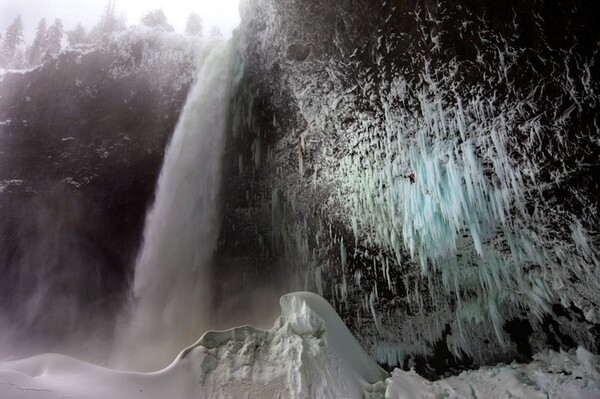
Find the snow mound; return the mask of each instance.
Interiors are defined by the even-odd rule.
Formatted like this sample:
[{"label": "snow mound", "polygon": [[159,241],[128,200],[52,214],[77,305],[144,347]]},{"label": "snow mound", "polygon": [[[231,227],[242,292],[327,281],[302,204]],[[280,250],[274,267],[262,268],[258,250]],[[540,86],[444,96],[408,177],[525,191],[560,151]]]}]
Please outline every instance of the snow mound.
[{"label": "snow mound", "polygon": [[330,304],[316,294],[302,292],[283,296],[280,301],[282,312],[273,329],[267,331],[245,326],[222,332],[207,332],[197,344],[183,352],[174,364],[191,357],[194,364],[201,364],[200,379],[209,397],[244,397],[250,391],[250,397],[263,398],[269,397],[302,398],[364,398],[372,389],[370,385],[386,378],[387,374],[361,348]]},{"label": "snow mound", "polygon": [[61,355],[43,355],[19,361],[0,363],[0,391],[0,397],[43,399],[63,397],[92,399],[121,398],[127,399],[146,398],[268,398],[346,398],[383,397],[384,384],[380,382],[388,376],[362,349],[330,305],[319,296],[309,293],[296,293],[281,297],[282,314],[271,330],[261,330],[248,325],[221,332],[208,332],[193,346],[183,351],[169,367],[156,373],[136,373],[111,370],[92,365]]},{"label": "snow mound", "polygon": [[280,301],[282,312],[282,319],[287,321],[296,333],[301,335],[307,333],[317,336],[322,336],[331,350],[335,352],[346,365],[351,365],[355,373],[369,383],[375,383],[387,375],[364,350],[358,343],[350,332],[345,324],[331,305],[321,297],[313,293],[303,292],[283,296]]},{"label": "snow mound", "polygon": [[576,350],[558,353],[553,351],[542,352],[534,357],[534,361],[526,365],[518,364],[504,365],[472,371],[464,372],[458,376],[432,382],[428,381],[412,371],[408,372],[395,370],[388,382],[386,398],[391,399],[443,398],[453,399],[464,398],[498,399],[503,398],[538,399],[577,399],[582,398],[591,399],[600,398],[600,356],[593,355],[581,347]]},{"label": "snow mound", "polygon": [[600,397],[600,358],[581,348],[567,352],[546,351],[536,355],[533,362],[525,365],[513,364],[465,372],[460,375],[433,382],[427,380],[412,371],[395,370],[390,377],[364,352],[331,306],[322,298],[314,294],[302,292],[281,297],[281,315],[271,330],[262,330],[248,325],[219,332],[209,331],[194,345],[183,351],[169,367],[155,373],[141,373],[110,370],[61,355],[49,354],[18,361],[0,363],[0,398],[23,399],[128,399],[251,398],[352,399],[483,398],[487,399],[516,398],[591,399]]}]

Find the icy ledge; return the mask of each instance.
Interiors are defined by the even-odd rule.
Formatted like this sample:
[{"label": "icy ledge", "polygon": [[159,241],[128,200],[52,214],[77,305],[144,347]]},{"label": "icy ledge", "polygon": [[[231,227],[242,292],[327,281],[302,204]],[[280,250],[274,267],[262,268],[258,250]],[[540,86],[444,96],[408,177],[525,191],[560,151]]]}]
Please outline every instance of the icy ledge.
[{"label": "icy ledge", "polygon": [[154,373],[136,373],[116,371],[92,365],[61,355],[43,355],[19,361],[0,363],[0,398],[23,399],[56,399],[61,398],[109,399],[249,398],[377,398],[406,399],[432,397],[457,398],[600,398],[600,358],[580,349],[566,353],[547,352],[540,355],[529,365],[503,365],[464,373],[459,376],[430,383],[413,372],[395,371],[390,378],[360,347],[332,307],[323,298],[311,293],[293,293],[280,298],[282,312],[271,331],[245,326],[221,332],[208,332],[194,345],[183,351],[168,368]]}]

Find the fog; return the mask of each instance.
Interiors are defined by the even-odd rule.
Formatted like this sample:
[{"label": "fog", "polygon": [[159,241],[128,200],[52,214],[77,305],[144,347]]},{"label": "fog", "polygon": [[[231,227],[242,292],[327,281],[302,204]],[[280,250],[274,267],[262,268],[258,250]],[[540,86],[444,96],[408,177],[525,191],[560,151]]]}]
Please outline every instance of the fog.
[{"label": "fog", "polygon": [[[21,15],[23,21],[25,33],[25,40],[28,44],[33,38],[37,24],[44,17],[49,25],[56,18],[62,18],[65,30],[70,30],[80,23],[88,30],[97,24],[109,0],[0,0],[0,33],[4,34],[7,28],[17,15]],[[176,32],[183,32],[189,13],[194,11],[203,17],[205,32],[213,26],[219,27],[225,36],[229,36],[231,32],[239,23],[238,0],[221,0],[217,2],[210,0],[196,0],[192,1],[182,0],[116,0],[116,7],[119,15],[125,14],[127,26],[137,24],[145,13],[155,9],[162,8],[170,23],[175,28]]]},{"label": "fog", "polygon": [[[211,148],[209,139],[225,129],[229,107],[229,76],[235,65],[233,54],[213,60],[204,77],[203,59],[222,38],[209,32],[216,25],[227,38],[240,21],[237,0],[219,2],[175,0],[163,5],[163,0],[137,1],[115,0],[117,18],[125,14],[127,26],[137,25],[145,13],[161,8],[176,32],[183,33],[190,11],[202,16],[205,41],[192,36],[166,34],[160,29],[132,29],[122,35],[105,35],[77,42],[101,50],[95,53],[82,46],[59,56],[60,47],[35,60],[30,57],[35,27],[43,17],[49,26],[60,17],[67,32],[80,23],[89,31],[97,26],[108,5],[108,0],[73,1],[0,0],[0,33],[20,14],[25,28],[25,43],[17,47],[28,59],[13,63],[4,56],[0,89],[0,265],[0,359],[24,357],[46,352],[66,353],[94,363],[130,369],[155,370],[167,365],[183,347],[192,343],[209,328],[228,328],[246,322],[269,328],[279,311],[277,303],[284,287],[257,281],[234,268],[226,270],[214,257],[219,236],[219,199],[222,151]],[[187,140],[171,147],[197,151],[200,155],[187,156],[187,164],[162,170],[170,182],[166,194],[154,190],[164,149],[192,81],[202,88],[201,95],[189,95],[195,108],[180,120]],[[154,200],[158,216],[144,229],[144,216]],[[143,54],[137,50],[146,42],[153,42]],[[100,72],[113,68],[108,81]],[[31,84],[29,73],[42,76]],[[137,256],[137,252],[144,236],[145,244]],[[172,158],[178,161],[182,154],[175,152]],[[187,180],[187,186],[172,188]]]},{"label": "fog", "polygon": [[[167,35],[160,29],[132,29],[119,36],[120,27],[92,37],[93,30],[106,13],[110,0],[0,0],[0,34],[20,15],[24,26],[24,42],[1,60],[0,99],[0,273],[0,358],[23,357],[46,352],[65,353],[95,363],[133,369],[158,369],[168,364],[183,347],[192,343],[208,328],[228,328],[246,322],[269,328],[279,311],[278,299],[284,287],[259,281],[235,268],[226,268],[214,259],[221,224],[218,215],[222,151],[210,147],[210,140],[225,129],[229,107],[229,76],[235,65],[233,53],[209,63],[207,77],[195,71],[221,37],[209,33],[216,25],[227,39],[239,22],[238,0],[211,1],[115,0],[114,18],[125,18],[125,26],[137,25],[144,14],[160,8],[177,33],[183,33],[191,11],[201,15],[205,41],[191,35]],[[154,191],[162,157],[190,84],[196,79],[202,93],[188,98],[196,107],[179,121],[187,140],[171,147],[199,153],[187,156],[188,164],[179,165],[181,153],[173,153],[173,166],[162,171],[169,189],[164,193]],[[36,26],[43,17],[49,27],[60,17],[66,33],[82,23],[89,36],[59,56],[60,44],[52,50],[45,44],[37,58],[31,57]],[[156,192],[155,221],[144,228],[144,218]],[[41,76],[32,82],[26,74],[30,71]],[[62,50],[66,49],[67,35],[62,38]],[[89,53],[88,47],[103,50]],[[110,69],[109,79],[101,74]],[[202,132],[206,137],[193,138]]]}]

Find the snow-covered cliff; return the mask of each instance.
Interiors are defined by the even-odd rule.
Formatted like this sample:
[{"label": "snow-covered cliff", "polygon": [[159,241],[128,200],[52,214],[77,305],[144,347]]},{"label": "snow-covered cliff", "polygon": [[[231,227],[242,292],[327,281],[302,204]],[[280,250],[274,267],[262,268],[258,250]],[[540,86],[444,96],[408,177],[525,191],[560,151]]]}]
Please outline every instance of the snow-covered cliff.
[{"label": "snow-covered cliff", "polygon": [[599,99],[598,33],[590,16],[600,13],[596,5],[508,1],[496,4],[418,1],[348,2],[244,0],[239,48],[246,74],[233,102],[233,130],[228,161],[230,200],[221,253],[237,267],[249,258],[271,260],[254,273],[259,286],[266,278],[283,286],[314,290],[329,299],[361,340],[383,364],[419,364],[424,372],[439,373],[457,366],[454,354],[466,364],[527,357],[544,347],[566,348],[581,344],[594,351],[599,351],[598,203]]}]

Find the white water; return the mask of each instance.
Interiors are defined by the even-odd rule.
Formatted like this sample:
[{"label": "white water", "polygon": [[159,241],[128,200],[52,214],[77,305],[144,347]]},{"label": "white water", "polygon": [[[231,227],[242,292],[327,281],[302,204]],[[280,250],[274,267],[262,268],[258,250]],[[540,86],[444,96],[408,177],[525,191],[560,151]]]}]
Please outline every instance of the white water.
[{"label": "white water", "polygon": [[168,364],[182,348],[192,343],[208,328],[210,289],[210,265],[217,243],[220,228],[219,203],[222,164],[234,55],[233,44],[221,43],[212,48],[187,99],[166,155],[160,176],[154,205],[147,217],[143,244],[137,259],[133,291],[134,299],[118,331],[114,364],[118,368],[145,370],[156,370]]}]

